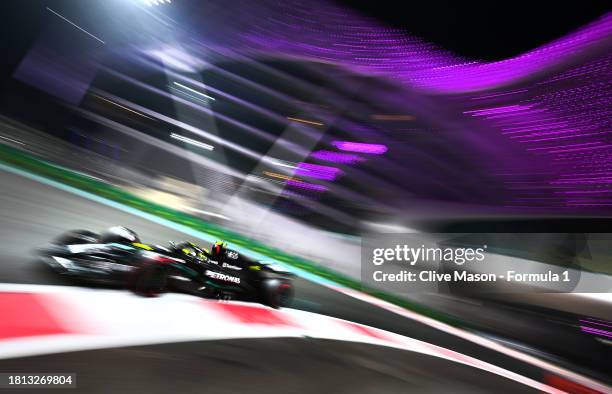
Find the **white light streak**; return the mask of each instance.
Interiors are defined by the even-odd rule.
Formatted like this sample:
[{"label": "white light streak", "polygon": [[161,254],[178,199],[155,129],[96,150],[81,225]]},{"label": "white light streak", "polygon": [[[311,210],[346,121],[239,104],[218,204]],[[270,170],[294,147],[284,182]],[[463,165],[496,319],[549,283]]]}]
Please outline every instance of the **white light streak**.
[{"label": "white light streak", "polygon": [[187,90],[204,97],[210,100],[214,100],[216,99],[203,93],[197,90],[191,88],[180,83],[176,82],[174,82],[174,84]]},{"label": "white light streak", "polygon": [[176,88],[172,86],[169,86],[169,89],[173,92],[189,98],[200,103],[206,104],[207,105],[210,103],[209,100],[203,99],[195,96],[188,93],[183,90]]},{"label": "white light streak", "polygon": [[152,120],[157,121],[157,120],[153,118],[139,112],[127,107],[98,95],[94,94],[93,95],[93,96],[105,101],[128,111],[138,115]]},{"label": "white light streak", "polygon": [[99,38],[87,31],[68,19],[55,11],[48,7],[46,7],[47,10],[59,17],[70,24],[86,34],[105,45],[105,42]]},{"label": "white light streak", "polygon": [[23,142],[13,139],[3,136],[0,136],[0,138],[7,140],[11,142],[16,143],[22,145],[26,145]]},{"label": "white light streak", "polygon": [[175,133],[171,133],[170,136],[171,138],[179,140],[187,143],[207,150],[211,151],[215,148],[212,145],[206,144],[202,142],[191,139]]},{"label": "white light streak", "polygon": [[223,219],[231,221],[232,219],[224,215],[208,211],[206,211],[199,209],[191,207],[185,207],[185,209],[191,212],[194,212],[209,216],[217,217]]},{"label": "white light streak", "polygon": [[297,168],[297,166],[284,161],[278,159],[270,158],[269,161],[272,164],[284,167],[295,169]]}]

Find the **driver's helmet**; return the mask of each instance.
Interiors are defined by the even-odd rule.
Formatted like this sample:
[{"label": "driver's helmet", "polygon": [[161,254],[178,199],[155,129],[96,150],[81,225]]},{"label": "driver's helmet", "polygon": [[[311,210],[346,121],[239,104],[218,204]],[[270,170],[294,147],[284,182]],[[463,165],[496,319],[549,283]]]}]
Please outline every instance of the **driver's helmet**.
[{"label": "driver's helmet", "polygon": [[108,229],[100,235],[100,243],[114,243],[125,244],[140,243],[140,239],[135,232],[127,228],[120,226],[115,226]]},{"label": "driver's helmet", "polygon": [[216,258],[224,256],[227,248],[227,243],[222,241],[217,241],[212,245],[211,250],[211,254],[213,258]]}]

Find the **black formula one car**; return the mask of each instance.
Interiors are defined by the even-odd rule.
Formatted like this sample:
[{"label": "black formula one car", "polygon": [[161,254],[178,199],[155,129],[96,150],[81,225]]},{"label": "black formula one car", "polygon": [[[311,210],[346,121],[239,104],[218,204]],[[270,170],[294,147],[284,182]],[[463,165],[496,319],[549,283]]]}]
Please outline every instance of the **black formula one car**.
[{"label": "black formula one car", "polygon": [[134,232],[123,227],[113,227],[101,234],[83,230],[74,230],[61,235],[48,246],[38,250],[41,260],[55,272],[63,276],[82,282],[114,285],[128,288],[140,295],[155,296],[168,291],[182,292],[204,297],[228,300],[233,299],[258,302],[276,308],[287,306],[291,303],[293,296],[292,274],[275,265],[253,260],[228,248],[224,242],[216,242],[209,251],[190,242],[171,243],[166,247],[143,244]]}]

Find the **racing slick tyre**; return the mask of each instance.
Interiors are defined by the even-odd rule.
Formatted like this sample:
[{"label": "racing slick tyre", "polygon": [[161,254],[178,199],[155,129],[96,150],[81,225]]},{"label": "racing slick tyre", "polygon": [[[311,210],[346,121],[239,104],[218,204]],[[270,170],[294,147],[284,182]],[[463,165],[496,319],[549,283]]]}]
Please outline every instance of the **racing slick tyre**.
[{"label": "racing slick tyre", "polygon": [[98,242],[99,238],[99,235],[91,231],[87,230],[71,230],[60,235],[54,242],[55,244],[60,245],[83,244],[89,244]]},{"label": "racing slick tyre", "polygon": [[129,289],[136,294],[147,297],[156,297],[167,291],[168,278],[167,273],[167,268],[161,265],[153,263],[145,263],[134,272],[128,284]]},{"label": "racing slick tyre", "polygon": [[276,309],[289,306],[292,303],[294,292],[292,283],[288,280],[276,279],[266,279],[262,281],[260,291],[260,297],[262,303]]}]

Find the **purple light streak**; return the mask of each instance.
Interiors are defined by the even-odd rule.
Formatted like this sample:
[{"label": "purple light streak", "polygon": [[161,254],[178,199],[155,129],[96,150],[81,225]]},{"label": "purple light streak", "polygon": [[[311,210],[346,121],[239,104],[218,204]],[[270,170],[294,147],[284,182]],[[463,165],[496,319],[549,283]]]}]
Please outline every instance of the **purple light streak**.
[{"label": "purple light streak", "polygon": [[[603,326],[612,327],[612,325],[610,324],[606,324],[602,322],[599,322],[587,320],[582,319],[579,321],[588,324],[594,324]],[[609,323],[608,321],[607,323]]]},{"label": "purple light streak", "polygon": [[478,110],[465,111],[464,114],[470,114],[473,116],[483,116],[487,115],[500,114],[514,112],[520,112],[529,109],[533,107],[533,105],[512,105],[508,106],[505,106],[489,108]]},{"label": "purple light streak", "polygon": [[604,330],[596,329],[584,326],[580,326],[581,330],[584,332],[607,337],[612,338],[612,332]]},{"label": "purple light streak", "polygon": [[[243,46],[250,49],[269,50],[274,52],[337,63],[371,75],[383,75],[418,88],[438,93],[463,93],[497,89],[523,80],[532,75],[579,58],[587,49],[604,46],[612,31],[612,14],[608,14],[580,30],[526,53],[502,61],[486,62],[461,58],[407,34],[403,31],[385,26],[327,2],[305,5],[292,1],[286,1],[283,7],[269,7],[265,9],[266,18],[252,18],[251,25],[242,35]],[[314,6],[317,10],[315,18],[310,11]]]},{"label": "purple light streak", "polygon": [[347,153],[336,152],[324,150],[320,150],[312,153],[310,156],[319,160],[337,163],[346,164],[355,164],[363,161],[366,159],[361,156],[355,154]]},{"label": "purple light streak", "polygon": [[300,176],[333,181],[339,176],[343,175],[343,173],[340,169],[333,167],[318,165],[307,163],[299,162],[298,167],[294,172],[295,175]]},{"label": "purple light streak", "polygon": [[361,143],[348,141],[333,141],[331,144],[340,150],[360,153],[371,154],[378,154],[376,155],[384,154],[388,150],[387,146],[380,144]]},{"label": "purple light streak", "polygon": [[303,189],[315,191],[320,192],[324,192],[328,190],[328,188],[327,187],[323,185],[313,184],[301,181],[295,180],[287,180],[287,185]]}]

